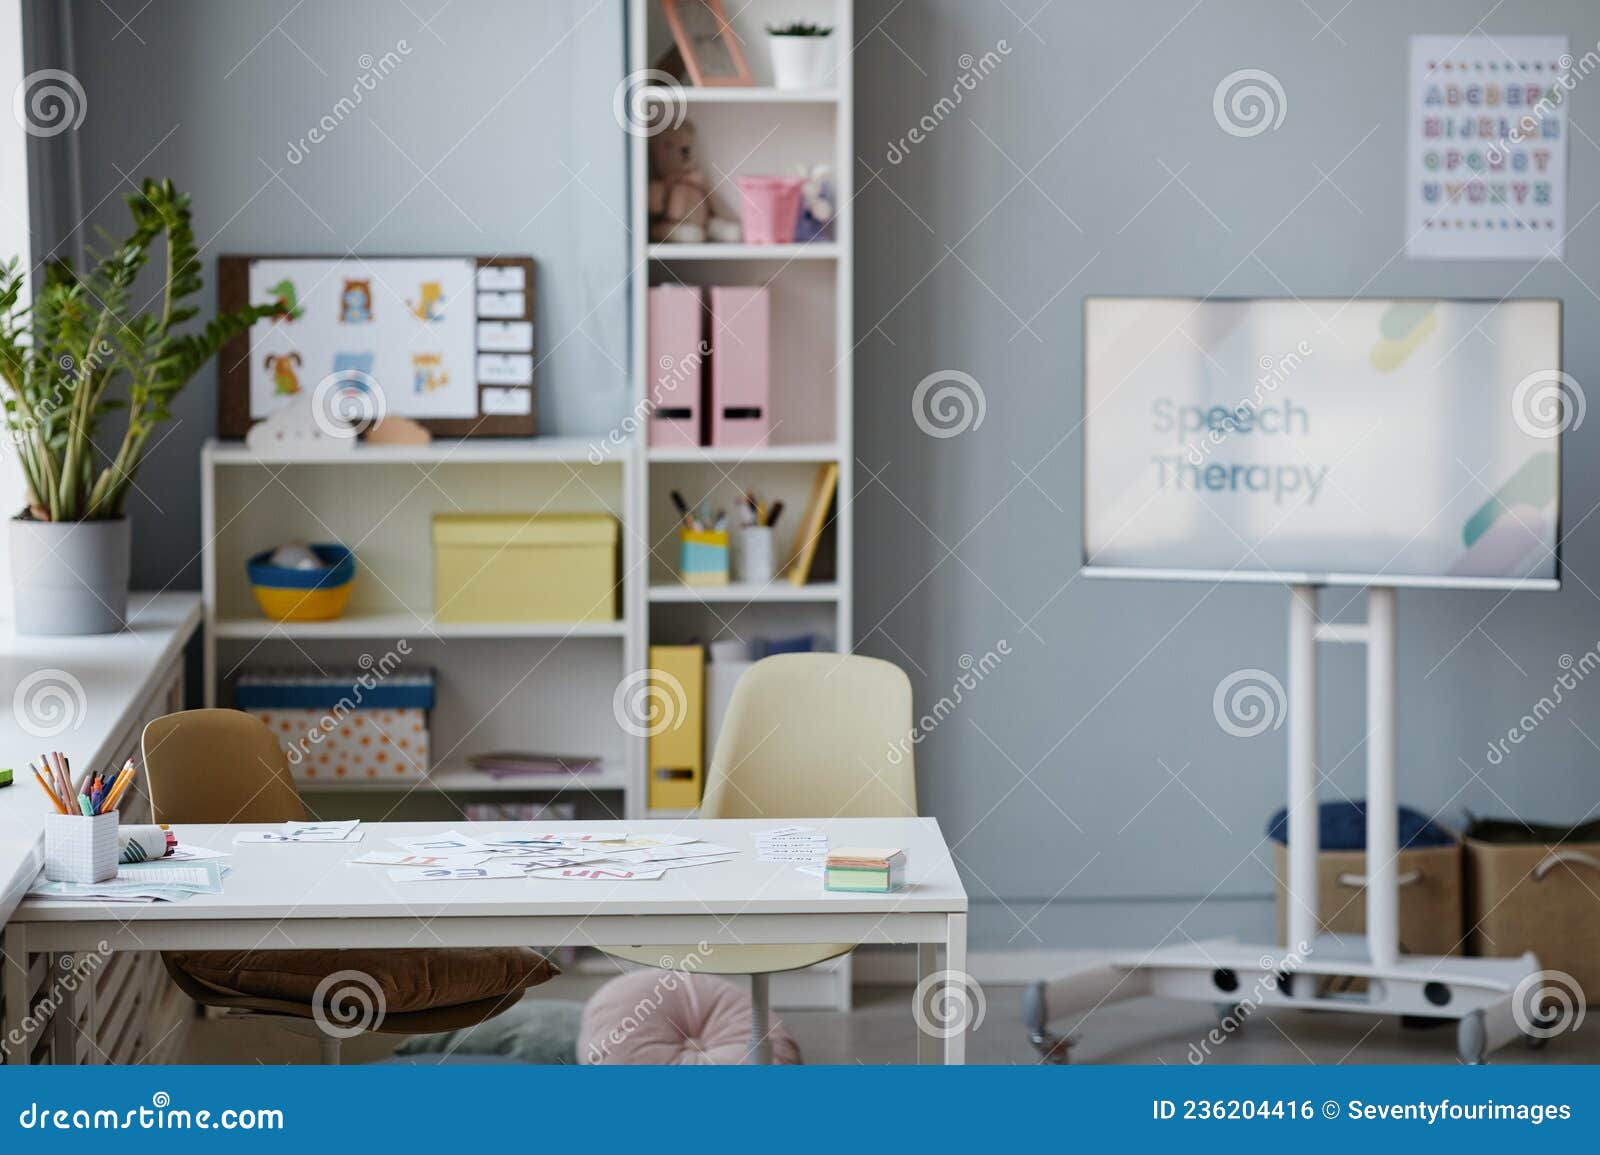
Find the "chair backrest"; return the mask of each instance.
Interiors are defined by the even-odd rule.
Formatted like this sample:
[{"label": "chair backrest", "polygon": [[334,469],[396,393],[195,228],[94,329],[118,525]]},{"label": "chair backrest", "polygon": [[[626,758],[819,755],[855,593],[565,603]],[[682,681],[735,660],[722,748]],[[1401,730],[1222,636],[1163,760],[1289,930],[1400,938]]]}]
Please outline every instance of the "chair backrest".
[{"label": "chair backrest", "polygon": [[307,813],[290,774],[285,753],[270,729],[257,718],[239,711],[224,709],[199,709],[166,715],[148,722],[142,734],[142,752],[155,821],[204,824],[281,822],[306,819]]},{"label": "chair backrest", "polygon": [[817,653],[776,655],[753,664],[736,684],[716,744],[700,814],[710,818],[900,817],[917,814],[911,738],[912,698],[909,680],[898,667],[881,660],[859,656]]}]

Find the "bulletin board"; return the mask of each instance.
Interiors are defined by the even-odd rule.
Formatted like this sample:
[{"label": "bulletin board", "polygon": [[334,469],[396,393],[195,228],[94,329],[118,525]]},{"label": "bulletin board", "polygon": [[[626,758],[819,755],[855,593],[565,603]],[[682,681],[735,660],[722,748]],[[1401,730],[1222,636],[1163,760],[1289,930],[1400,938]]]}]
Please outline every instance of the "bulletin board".
[{"label": "bulletin board", "polygon": [[219,357],[219,436],[242,438],[253,424],[333,374],[382,392],[385,412],[414,419],[439,436],[533,436],[537,430],[534,373],[534,262],[528,257],[417,256],[410,257],[223,256],[218,259],[219,308],[230,311],[251,304],[279,304],[280,311],[226,344]]}]

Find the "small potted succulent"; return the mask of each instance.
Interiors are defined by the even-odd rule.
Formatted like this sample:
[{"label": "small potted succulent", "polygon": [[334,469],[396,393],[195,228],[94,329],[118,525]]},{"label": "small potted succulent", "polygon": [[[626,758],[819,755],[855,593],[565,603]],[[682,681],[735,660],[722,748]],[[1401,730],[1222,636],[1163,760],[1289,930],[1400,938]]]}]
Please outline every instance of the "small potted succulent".
[{"label": "small potted succulent", "polygon": [[833,68],[832,27],[799,21],[778,25],[768,25],[766,29],[772,61],[775,87],[782,89],[811,89],[825,87],[830,81]]},{"label": "small potted succulent", "polygon": [[[135,225],[129,239],[97,256],[92,268],[80,273],[63,261],[48,265],[29,305],[23,297],[24,273],[17,259],[0,266],[0,387],[6,432],[25,477],[29,505],[8,523],[14,598],[14,629],[22,634],[89,634],[115,632],[125,624],[131,538],[124,503],[156,427],[170,418],[169,403],[228,339],[276,311],[276,304],[221,314],[192,332],[178,332],[198,312],[189,302],[202,286],[188,198],[166,182],[147,181],[126,199]],[[165,258],[154,294],[134,293],[134,282],[150,260],[152,245],[164,237]],[[116,409],[126,409],[126,428],[116,445],[99,437],[102,418]]]}]

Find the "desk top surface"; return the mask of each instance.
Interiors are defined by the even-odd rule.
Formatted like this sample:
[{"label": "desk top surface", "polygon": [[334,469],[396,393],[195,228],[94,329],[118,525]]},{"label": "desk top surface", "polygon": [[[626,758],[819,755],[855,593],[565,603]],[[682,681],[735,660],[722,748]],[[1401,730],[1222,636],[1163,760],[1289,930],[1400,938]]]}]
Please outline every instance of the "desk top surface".
[{"label": "desk top surface", "polygon": [[[351,843],[234,844],[235,833],[276,826],[174,826],[180,845],[201,846],[229,854],[219,862],[231,868],[220,894],[195,896],[177,903],[115,904],[28,900],[16,910],[15,922],[283,919],[668,915],[965,913],[967,898],[936,820],[929,818],[875,819],[676,820],[550,823],[363,823],[363,840]],[[661,878],[620,881],[532,878],[425,881],[391,880],[390,867],[350,863],[365,853],[397,850],[389,838],[452,831],[479,837],[562,829],[686,835],[738,850],[738,857],[723,863],[670,869]],[[907,851],[907,886],[890,894],[828,892],[819,877],[802,873],[792,864],[757,860],[756,834],[787,825],[811,826],[827,832],[830,847],[898,847]]]}]

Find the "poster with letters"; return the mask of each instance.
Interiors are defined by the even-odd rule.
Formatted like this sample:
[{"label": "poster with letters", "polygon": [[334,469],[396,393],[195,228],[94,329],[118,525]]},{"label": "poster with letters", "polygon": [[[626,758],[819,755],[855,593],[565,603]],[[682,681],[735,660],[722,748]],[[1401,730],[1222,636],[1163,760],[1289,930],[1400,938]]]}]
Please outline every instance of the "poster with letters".
[{"label": "poster with letters", "polygon": [[1410,258],[1538,260],[1550,254],[1561,259],[1564,248],[1569,91],[1579,82],[1565,36],[1413,35],[1407,109],[1409,149],[1406,189],[1406,253]]}]

